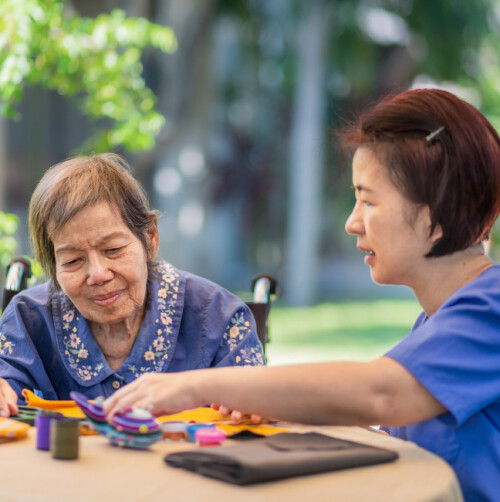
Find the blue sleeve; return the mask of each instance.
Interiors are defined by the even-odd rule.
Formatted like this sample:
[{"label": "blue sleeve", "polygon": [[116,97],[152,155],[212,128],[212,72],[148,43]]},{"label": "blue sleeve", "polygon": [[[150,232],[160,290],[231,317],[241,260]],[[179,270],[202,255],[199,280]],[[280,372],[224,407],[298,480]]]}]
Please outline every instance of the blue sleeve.
[{"label": "blue sleeve", "polygon": [[216,358],[214,362],[214,366],[233,366],[264,365],[265,363],[262,347],[257,335],[255,322],[252,314],[249,308],[245,305],[236,311],[229,319],[224,332]]},{"label": "blue sleeve", "polygon": [[500,398],[500,289],[481,289],[470,287],[454,295],[432,315],[416,325],[409,336],[386,354],[409,370],[432,395],[445,406],[455,419],[457,425],[461,425],[474,414]]},{"label": "blue sleeve", "polygon": [[44,396],[55,396],[54,390],[46,371],[42,357],[52,357],[56,349],[52,343],[47,324],[44,320],[48,314],[47,309],[36,302],[28,295],[21,294],[16,296],[8,305],[0,320],[0,377],[6,379],[18,395],[20,400],[23,400],[22,391],[25,388],[35,391],[39,389],[45,389]]},{"label": "blue sleeve", "polygon": [[239,298],[215,283],[186,272],[186,282],[182,320],[174,355],[169,367],[169,371],[180,371],[188,369],[227,366],[264,365],[265,360],[261,343],[257,335],[255,320],[248,306]]}]

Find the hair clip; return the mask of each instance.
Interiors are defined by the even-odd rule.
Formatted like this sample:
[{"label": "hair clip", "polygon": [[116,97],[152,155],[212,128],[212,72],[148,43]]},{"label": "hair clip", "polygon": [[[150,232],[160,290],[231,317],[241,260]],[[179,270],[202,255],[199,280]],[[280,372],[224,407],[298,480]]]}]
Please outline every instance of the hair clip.
[{"label": "hair clip", "polygon": [[432,144],[440,135],[445,129],[445,128],[446,127],[442,126],[432,132],[426,136],[426,141],[429,143],[427,144]]}]

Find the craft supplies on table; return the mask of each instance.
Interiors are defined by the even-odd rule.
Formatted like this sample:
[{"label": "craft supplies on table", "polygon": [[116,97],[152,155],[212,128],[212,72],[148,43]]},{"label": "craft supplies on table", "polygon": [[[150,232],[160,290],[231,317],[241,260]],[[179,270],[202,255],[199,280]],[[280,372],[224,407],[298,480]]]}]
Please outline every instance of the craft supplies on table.
[{"label": "craft supplies on table", "polygon": [[40,410],[35,418],[35,426],[37,430],[36,443],[37,449],[42,450],[50,450],[51,423],[54,421],[59,420],[63,418],[62,414],[58,412],[49,411],[45,410]]},{"label": "craft supplies on table", "polygon": [[30,425],[10,418],[0,417],[0,438],[17,439],[23,438],[27,436]]},{"label": "craft supplies on table", "polygon": [[187,439],[187,428],[190,424],[188,422],[180,421],[173,421],[171,422],[165,422],[160,425],[161,431],[162,429],[163,439],[174,441],[178,441]]},{"label": "craft supplies on table", "polygon": [[110,422],[107,421],[106,415],[102,406],[104,399],[99,397],[92,401],[82,394],[77,392],[71,392],[70,395],[81,409],[95,430],[109,439],[114,446],[133,448],[137,449],[142,448],[147,448],[162,438],[162,433],[160,426],[151,413],[146,410],[136,408],[122,413],[118,413],[111,418]]},{"label": "craft supplies on table", "polygon": [[[212,425],[224,431],[228,437],[239,436],[249,437],[270,436],[284,432],[289,432],[288,428],[278,426],[272,423],[253,424],[249,419],[238,423],[231,422],[228,417],[221,415],[220,412],[209,407],[201,407],[173,414],[157,417],[156,421],[160,426],[161,433],[166,440],[174,439],[179,440],[188,439],[186,431],[183,438],[182,433],[178,431],[178,427],[186,428],[190,425],[202,423]],[[77,417],[81,419],[80,430],[80,435],[94,435],[98,433],[89,420],[85,420],[86,416],[73,400],[46,400],[37,396],[30,390],[24,388],[23,392],[27,405],[47,410],[60,412],[66,417]],[[170,432],[169,424],[181,424],[173,427],[178,432]]]},{"label": "craft supplies on table", "polygon": [[36,415],[41,409],[37,407],[30,406],[24,405],[17,405],[18,413],[15,415],[11,415],[10,418],[30,425],[34,425]]},{"label": "craft supplies on table", "polygon": [[51,423],[50,446],[50,450],[53,458],[69,460],[70,459],[75,459],[78,457],[79,445],[79,423],[78,419],[72,418],[63,418],[59,420],[53,420]]},{"label": "craft supplies on table", "polygon": [[227,437],[226,433],[221,430],[217,428],[200,428],[195,431],[195,439],[197,443],[200,447],[215,446],[220,445]]},{"label": "craft supplies on table", "polygon": [[189,442],[195,443],[196,441],[195,434],[197,430],[202,428],[207,429],[205,428],[210,428],[214,429],[216,425],[205,423],[195,423],[197,424],[192,424],[187,427],[187,438]]}]

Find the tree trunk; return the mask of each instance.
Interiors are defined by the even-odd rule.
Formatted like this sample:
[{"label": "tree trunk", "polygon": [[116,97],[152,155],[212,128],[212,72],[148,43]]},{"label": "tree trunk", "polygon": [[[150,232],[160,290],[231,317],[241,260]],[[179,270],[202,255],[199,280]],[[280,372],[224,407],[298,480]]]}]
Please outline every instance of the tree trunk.
[{"label": "tree trunk", "polygon": [[313,303],[315,299],[319,258],[319,234],[321,214],[321,183],[324,160],[324,144],[325,100],[323,84],[324,58],[326,27],[323,0],[307,1],[307,7],[298,42],[299,47],[297,85],[293,111],[289,153],[289,200],[286,267],[283,289],[287,302],[292,305],[303,305]]}]

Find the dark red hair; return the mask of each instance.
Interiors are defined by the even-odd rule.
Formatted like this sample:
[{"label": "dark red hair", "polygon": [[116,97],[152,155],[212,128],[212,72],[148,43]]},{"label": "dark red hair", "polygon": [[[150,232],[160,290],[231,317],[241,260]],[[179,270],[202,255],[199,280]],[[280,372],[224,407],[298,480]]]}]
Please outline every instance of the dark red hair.
[{"label": "dark red hair", "polygon": [[[440,225],[443,235],[434,244],[427,256],[441,256],[465,249],[487,238],[500,210],[500,139],[494,128],[478,110],[452,93],[436,89],[420,89],[407,91],[393,97],[385,98],[359,118],[357,122],[340,133],[343,146],[355,149],[361,146],[369,147],[386,167],[392,180],[411,202],[429,206],[431,215],[431,233]],[[432,138],[432,132],[439,132],[436,136]]]}]

